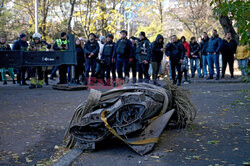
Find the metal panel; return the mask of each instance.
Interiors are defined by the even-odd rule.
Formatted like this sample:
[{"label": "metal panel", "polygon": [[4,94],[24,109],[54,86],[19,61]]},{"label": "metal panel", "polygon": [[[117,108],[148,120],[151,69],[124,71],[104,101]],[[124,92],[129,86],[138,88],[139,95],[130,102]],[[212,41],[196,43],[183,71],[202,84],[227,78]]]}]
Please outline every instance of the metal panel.
[{"label": "metal panel", "polygon": [[68,36],[69,41],[69,45],[68,46],[69,50],[67,51],[36,51],[38,52],[32,51],[0,51],[0,68],[5,67],[11,67],[32,66],[56,66],[64,64],[71,65],[75,65],[77,64],[75,47],[74,36],[70,34]]}]

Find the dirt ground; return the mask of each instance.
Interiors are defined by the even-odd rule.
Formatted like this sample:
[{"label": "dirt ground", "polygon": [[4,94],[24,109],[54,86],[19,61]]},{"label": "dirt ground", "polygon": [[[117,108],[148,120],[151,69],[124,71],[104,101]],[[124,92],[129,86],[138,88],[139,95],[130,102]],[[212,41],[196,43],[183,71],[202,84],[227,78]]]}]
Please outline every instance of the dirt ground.
[{"label": "dirt ground", "polygon": [[[139,156],[125,145],[118,140],[113,141],[99,147],[94,152],[84,152],[72,165],[158,165],[237,165],[250,164],[250,152],[249,137],[250,125],[249,121],[250,115],[250,88],[249,83],[194,83],[181,86],[191,91],[191,99],[198,109],[198,114],[193,124],[187,128],[181,130],[166,128],[153,152],[145,156]],[[47,160],[56,152],[59,147],[63,145],[63,136],[76,107],[87,98],[89,91],[60,91],[54,90],[49,86],[39,89],[30,90],[26,87],[14,85],[4,86],[0,85],[0,165],[33,165],[42,160]]]}]

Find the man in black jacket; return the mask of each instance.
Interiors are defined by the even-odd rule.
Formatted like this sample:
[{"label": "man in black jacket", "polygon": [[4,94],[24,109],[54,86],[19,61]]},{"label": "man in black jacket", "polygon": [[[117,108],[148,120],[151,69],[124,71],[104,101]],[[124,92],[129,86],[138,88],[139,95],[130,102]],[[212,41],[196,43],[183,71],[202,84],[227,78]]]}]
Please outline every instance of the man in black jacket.
[{"label": "man in black jacket", "polygon": [[[20,39],[14,43],[13,48],[13,50],[26,51],[27,51],[28,48],[27,37],[23,32],[20,36]],[[27,70],[27,67],[20,67],[19,69],[18,67],[17,76],[17,82],[21,85],[28,85],[25,80],[25,74]]]},{"label": "man in black jacket", "polygon": [[147,38],[145,34],[145,32],[140,32],[139,39],[140,39],[138,43],[139,49],[137,52],[139,51],[139,62],[138,66],[139,78],[139,82],[142,82],[144,79],[144,82],[149,83],[149,81],[150,77],[148,72],[149,70],[149,62],[151,54],[151,46],[150,42]]},{"label": "man in black jacket", "polygon": [[152,44],[152,49],[151,60],[153,76],[153,81],[154,85],[159,85],[157,86],[161,85],[157,82],[157,76],[159,72],[160,67],[163,56],[164,51],[163,44],[164,40],[162,35],[160,34],[158,34],[155,41]]},{"label": "man in black jacket", "polygon": [[[103,60],[105,65],[104,69],[106,80],[105,84],[110,85],[112,84],[110,83],[113,83],[116,77],[115,76],[115,70],[111,67],[113,67],[112,64],[112,56],[114,51],[115,43],[113,42],[113,38],[114,38],[112,34],[108,34],[106,37],[107,41],[104,46],[103,49],[101,57],[101,60]],[[111,82],[110,77],[110,72],[112,68],[112,75],[113,79]]]},{"label": "man in black jacket", "polygon": [[90,67],[92,73],[91,77],[95,83],[96,79],[95,76],[96,60],[98,56],[99,50],[99,45],[97,41],[94,39],[96,38],[95,34],[91,33],[90,32],[89,39],[86,43],[84,47],[84,52],[86,61],[85,62],[85,79],[84,84],[87,85],[89,75]]},{"label": "man in black jacket", "polygon": [[183,42],[178,42],[176,35],[173,35],[171,38],[171,42],[166,45],[165,50],[165,54],[170,57],[171,63],[171,70],[174,71],[177,69],[178,75],[178,84],[175,76],[175,72],[172,72],[173,85],[177,83],[177,86],[180,86],[181,84],[182,75],[181,72],[181,65],[183,62],[185,51],[185,49],[182,43]]},{"label": "man in black jacket", "polygon": [[222,77],[220,78],[224,78],[225,72],[227,66],[227,62],[229,64],[230,74],[231,74],[231,78],[234,78],[234,73],[233,75],[234,69],[233,71],[234,67],[234,55],[236,52],[237,47],[237,43],[233,38],[232,40],[231,34],[229,31],[226,35],[226,39],[223,40],[221,52],[222,54]]},{"label": "man in black jacket", "polygon": [[[132,47],[132,42],[128,39],[127,38],[127,31],[125,30],[120,31],[121,37],[117,42],[115,46],[113,55],[112,60],[112,61],[116,61],[116,67],[118,75],[119,81],[118,85],[119,84],[122,84],[124,80],[126,84],[129,80],[129,59],[132,58],[132,52],[133,54]],[[125,74],[125,79],[124,79],[123,74],[123,70]]]},{"label": "man in black jacket", "polygon": [[207,69],[209,59],[207,53],[206,49],[207,49],[209,38],[206,32],[205,33],[204,31],[202,40],[200,44],[201,50],[202,59],[203,71],[204,78],[206,78],[208,76]]},{"label": "man in black jacket", "polygon": [[199,44],[197,42],[195,37],[192,37],[190,43],[190,59],[191,73],[192,73],[191,77],[193,78],[195,75],[195,70],[197,70],[199,78],[202,78],[200,66],[199,52],[200,48]]}]

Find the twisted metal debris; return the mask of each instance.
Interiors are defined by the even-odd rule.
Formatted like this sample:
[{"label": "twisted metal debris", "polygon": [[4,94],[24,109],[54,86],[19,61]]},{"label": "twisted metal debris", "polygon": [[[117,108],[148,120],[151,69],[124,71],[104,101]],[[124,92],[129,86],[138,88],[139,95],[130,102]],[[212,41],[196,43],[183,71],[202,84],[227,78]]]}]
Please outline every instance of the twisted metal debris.
[{"label": "twisted metal debris", "polygon": [[151,151],[169,121],[175,122],[178,125],[185,126],[193,121],[196,115],[196,109],[189,99],[189,93],[183,89],[175,86],[166,81],[165,85],[161,87],[143,83],[128,85],[113,89],[103,93],[99,91],[91,89],[90,93],[86,102],[78,106],[73,116],[68,129],[65,135],[65,139],[67,140],[67,147],[71,148],[75,146],[75,144],[83,149],[95,149],[96,144],[100,143],[109,138],[116,137],[125,143],[140,155],[143,155]]}]

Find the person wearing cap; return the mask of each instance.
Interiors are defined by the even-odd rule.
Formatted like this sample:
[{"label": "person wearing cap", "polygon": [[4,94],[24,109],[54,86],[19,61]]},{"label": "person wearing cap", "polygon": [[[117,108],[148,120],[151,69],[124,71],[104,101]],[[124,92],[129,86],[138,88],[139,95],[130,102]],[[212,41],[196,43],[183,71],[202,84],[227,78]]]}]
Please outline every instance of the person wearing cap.
[{"label": "person wearing cap", "polygon": [[[8,71],[8,72],[10,75],[13,81],[13,84],[15,84],[15,80],[14,69],[12,68],[1,68],[0,70],[3,83],[3,85],[7,85],[6,72],[7,69]],[[10,45],[7,42],[6,36],[5,34],[1,34],[0,37],[0,51],[11,51]]]},{"label": "person wearing cap", "polygon": [[[38,67],[31,67],[31,76],[29,88],[31,89],[38,88],[42,88],[44,83],[44,70],[46,69],[40,66]],[[29,51],[46,51],[46,50],[51,48],[51,45],[47,44],[46,42],[41,40],[41,34],[39,33],[34,33],[32,37],[33,41],[31,42],[29,47],[28,48]],[[38,81],[36,78],[38,75]]]},{"label": "person wearing cap", "polygon": [[[57,39],[56,40],[53,46],[53,49],[56,51],[64,51],[68,50],[68,46],[69,40],[68,41],[66,32],[62,32],[61,34],[61,38]],[[63,64],[63,65],[58,66],[59,72],[59,83],[57,84],[66,84],[67,82],[67,71],[68,65]],[[54,72],[57,70],[53,70]],[[50,74],[53,75],[53,73]]]},{"label": "person wearing cap", "polygon": [[136,76],[137,72],[136,67],[136,61],[137,63],[136,58],[136,50],[137,44],[136,42],[137,38],[133,36],[131,38],[130,36],[131,43],[132,41],[132,45],[133,55],[131,59],[130,57],[129,67],[130,69],[128,70],[132,69],[133,82],[131,83],[136,83]]},{"label": "person wearing cap", "polygon": [[[103,83],[106,83],[106,85],[110,85],[115,83],[114,82],[116,78],[115,67],[112,63],[112,56],[114,51],[115,43],[113,42],[113,38],[114,38],[112,34],[108,34],[106,37],[107,42],[105,44],[103,48],[103,49],[102,53],[101,58],[104,62],[105,65],[104,70],[106,81]],[[111,81],[110,77],[110,73],[112,69],[112,75],[113,79]]]},{"label": "person wearing cap", "polygon": [[160,34],[158,34],[155,40],[152,44],[152,54],[151,59],[152,69],[153,75],[152,73],[153,79],[154,86],[155,85],[159,86],[160,85],[157,81],[157,77],[160,69],[161,62],[163,58],[164,50],[163,46],[164,42],[164,39],[162,35]]},{"label": "person wearing cap", "polygon": [[[120,33],[121,37],[117,42],[115,46],[113,55],[112,60],[112,61],[116,61],[116,67],[118,75],[118,84],[123,84],[123,82],[128,83],[129,81],[129,61],[133,56],[132,46],[132,42],[128,39],[127,38],[127,32],[126,30],[122,30]],[[123,73],[124,71],[125,76],[125,80],[124,78]]]},{"label": "person wearing cap", "polygon": [[89,39],[84,46],[84,52],[86,61],[85,62],[85,76],[84,85],[87,85],[87,83],[89,79],[89,72],[91,67],[91,78],[95,80],[92,80],[95,82],[96,80],[95,73],[96,65],[96,60],[98,56],[99,50],[99,45],[97,41],[96,40],[96,35],[94,33],[90,33],[89,35]]},{"label": "person wearing cap", "polygon": [[[23,51],[27,51],[28,48],[27,37],[23,32],[21,35],[20,33],[20,37],[19,40],[15,42],[13,46],[13,50]],[[20,67],[19,69],[18,67],[17,74],[17,82],[21,85],[28,85],[25,80],[25,74],[27,70],[27,67]]]},{"label": "person wearing cap", "polygon": [[138,66],[139,78],[139,82],[143,82],[149,83],[150,77],[148,72],[149,70],[149,62],[151,54],[151,46],[150,42],[147,38],[145,32],[140,32],[139,37],[140,41],[139,39],[138,47],[139,46],[137,50],[137,54],[139,57]]}]

